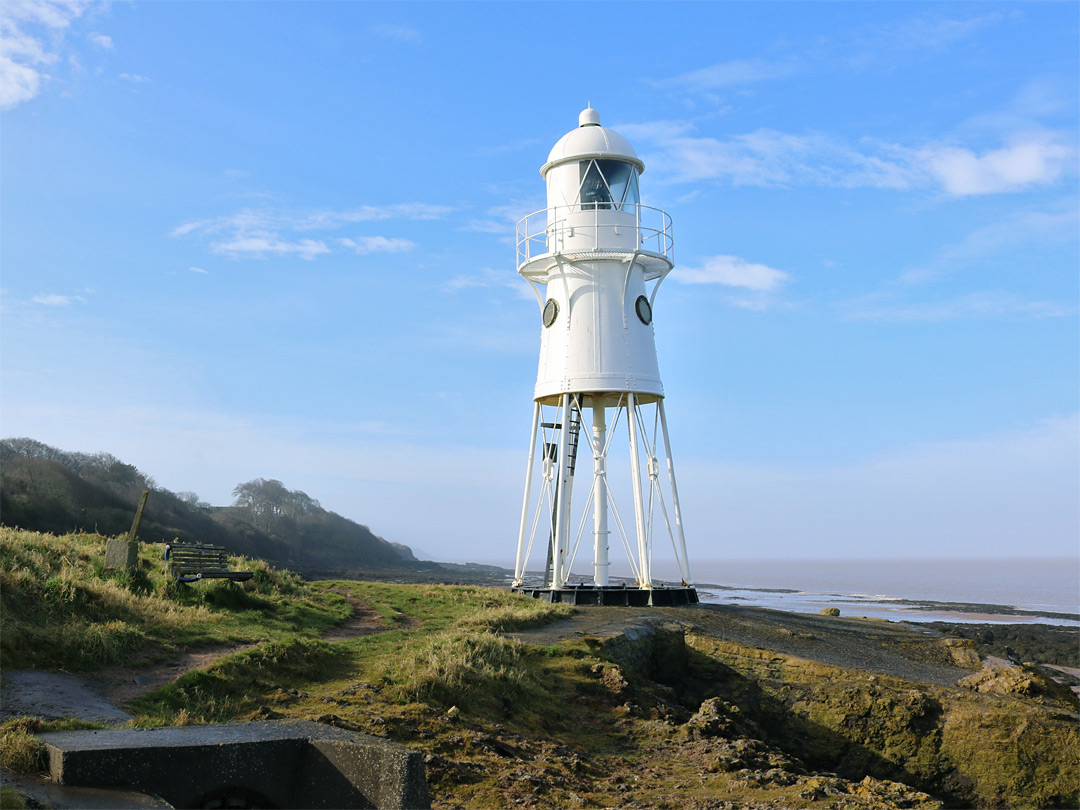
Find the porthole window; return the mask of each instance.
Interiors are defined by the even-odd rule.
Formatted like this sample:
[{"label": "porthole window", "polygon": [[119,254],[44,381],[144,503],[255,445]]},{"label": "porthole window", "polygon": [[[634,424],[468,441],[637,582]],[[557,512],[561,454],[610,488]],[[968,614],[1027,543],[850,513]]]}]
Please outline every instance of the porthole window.
[{"label": "porthole window", "polygon": [[652,322],[652,308],[647,298],[643,294],[636,299],[635,306],[636,313],[643,324],[648,325]]},{"label": "porthole window", "polygon": [[558,314],[558,304],[554,299],[550,298],[546,302],[543,311],[542,319],[544,327],[550,327],[556,319]]}]

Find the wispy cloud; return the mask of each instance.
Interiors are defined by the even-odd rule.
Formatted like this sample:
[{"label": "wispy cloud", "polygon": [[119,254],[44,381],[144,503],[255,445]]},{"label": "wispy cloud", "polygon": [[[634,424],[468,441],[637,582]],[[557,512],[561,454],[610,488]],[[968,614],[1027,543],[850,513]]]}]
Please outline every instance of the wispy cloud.
[{"label": "wispy cloud", "polygon": [[998,9],[973,14],[940,12],[936,9],[879,25],[866,26],[775,58],[733,59],[649,82],[654,86],[680,92],[689,107],[704,96],[716,103],[709,114],[685,120],[668,119],[619,125],[620,133],[651,148],[647,162],[661,181],[675,183],[715,181],[745,186],[776,187],[810,186],[912,190],[957,197],[1018,192],[1054,185],[1075,172],[1077,164],[1076,134],[1060,125],[1062,114],[1070,115],[1076,100],[1071,87],[1054,86],[1047,80],[1031,80],[1007,105],[958,122],[953,132],[915,142],[845,137],[825,131],[792,132],[764,128],[742,133],[713,134],[711,119],[722,119],[728,108],[719,104],[717,93],[808,73],[829,74],[875,63],[892,70],[902,58],[951,52],[990,27],[1005,24],[1018,12]]},{"label": "wispy cloud", "polygon": [[672,279],[684,284],[712,284],[749,289],[760,292],[776,292],[790,279],[790,274],[763,264],[750,262],[737,256],[725,255],[717,255],[706,259],[699,267],[678,267],[671,274]]},{"label": "wispy cloud", "polygon": [[656,87],[675,88],[695,92],[718,90],[735,86],[788,77],[798,71],[798,66],[792,61],[772,61],[758,58],[732,60],[714,64],[706,67],[690,71],[665,79],[650,81]]},{"label": "wispy cloud", "polygon": [[[820,133],[796,134],[764,129],[725,138],[693,137],[686,134],[666,135],[681,129],[666,121],[664,125],[655,129],[659,136],[653,142],[660,151],[653,155],[653,161],[667,182],[686,183],[708,180],[728,181],[735,185],[762,186],[782,186],[805,185],[847,187],[908,188],[918,180],[918,172],[895,157],[896,149],[863,144],[864,152],[836,137]],[[648,133],[649,124],[637,128]]]},{"label": "wispy cloud", "polygon": [[663,121],[661,125],[640,124],[626,128],[656,146],[651,165],[659,169],[663,182],[690,183],[712,180],[747,186],[776,187],[809,186],[935,191],[956,197],[1021,191],[1035,187],[1052,186],[1076,169],[1077,151],[1062,135],[1046,132],[1008,135],[1003,146],[978,151],[961,145],[928,144],[915,147],[865,139],[854,145],[838,137],[821,133],[796,134],[764,129],[724,138],[689,135],[691,127]]},{"label": "wispy cloud", "polygon": [[288,241],[267,235],[248,235],[214,243],[211,247],[213,252],[235,258],[263,258],[270,255],[295,255],[306,260],[312,260],[317,256],[331,251],[323,241],[304,239],[296,241]]},{"label": "wispy cloud", "polygon": [[149,78],[138,74],[130,73],[124,73],[119,74],[120,79],[136,83],[141,83],[150,82]]},{"label": "wispy cloud", "polygon": [[339,240],[342,245],[351,249],[356,253],[362,255],[379,252],[403,252],[411,250],[415,247],[415,243],[401,238],[390,238],[379,236],[368,237],[346,238]]},{"label": "wispy cloud", "polygon": [[623,124],[618,125],[618,132],[634,142],[639,141],[663,143],[692,133],[698,127],[695,122],[687,120],[658,120],[658,121]]},{"label": "wispy cloud", "polygon": [[518,200],[503,205],[490,207],[485,212],[485,218],[475,218],[468,221],[460,230],[503,235],[508,240],[513,237],[516,224],[525,217],[530,214],[544,209],[545,203],[539,198],[528,200]]},{"label": "wispy cloud", "polygon": [[1066,199],[1062,205],[1041,210],[1031,210],[1016,212],[969,233],[958,241],[945,246],[926,262],[905,269],[898,280],[907,285],[919,284],[962,271],[990,257],[999,257],[1018,249],[1075,241],[1080,220],[1080,212],[1074,200]]},{"label": "wispy cloud", "polygon": [[1012,16],[1013,11],[1001,10],[975,16],[951,16],[934,10],[917,16],[872,26],[859,32],[848,44],[849,53],[846,62],[859,67],[895,58],[899,54],[930,53],[941,53],[957,47],[962,42],[985,28],[1005,22]]},{"label": "wispy cloud", "polygon": [[[262,209],[245,209],[230,215],[186,222],[172,229],[168,235],[175,238],[193,236],[205,239],[211,252],[236,258],[263,258],[274,255],[280,256],[293,255],[309,260],[332,251],[327,241],[303,235],[317,231],[332,231],[349,224],[396,219],[429,220],[442,217],[454,209],[421,203],[406,203],[380,207],[368,206],[342,210],[320,210],[309,212],[293,212]],[[359,254],[379,252],[399,252],[412,249],[416,245],[408,240],[381,236],[366,236],[353,239],[339,238],[336,243]]]},{"label": "wispy cloud", "polygon": [[32,297],[30,302],[43,306],[57,308],[65,308],[77,303],[85,303],[86,299],[81,296],[75,295],[67,295],[48,293],[42,293]]},{"label": "wispy cloud", "polygon": [[791,279],[790,274],[767,265],[748,261],[740,257],[729,255],[718,255],[706,258],[698,267],[679,266],[671,274],[671,278],[678,283],[693,285],[717,285],[733,291],[726,299],[730,306],[755,311],[764,311],[776,306],[776,295]]},{"label": "wispy cloud", "polygon": [[839,33],[829,40],[816,42],[800,50],[788,48],[788,55],[771,58],[756,57],[727,60],[667,77],[647,80],[651,86],[685,94],[688,101],[699,97],[716,102],[723,91],[745,92],[754,85],[807,73],[863,68],[880,63],[892,64],[899,58],[925,54],[938,54],[957,47],[983,29],[1007,21],[1013,14],[1008,11],[995,11],[986,14],[957,16],[932,11],[882,24],[863,27],[848,33]]},{"label": "wispy cloud", "polygon": [[87,35],[91,43],[100,48],[107,50],[112,50],[115,46],[110,36],[100,33],[94,32]]},{"label": "wispy cloud", "polygon": [[1054,135],[1038,133],[1014,135],[1007,145],[979,153],[967,148],[954,146],[926,146],[916,152],[916,159],[947,193],[956,196],[980,195],[1016,191],[1033,186],[1050,185],[1059,180],[1076,158],[1076,150]]},{"label": "wispy cloud", "polygon": [[459,292],[463,290],[486,289],[510,289],[520,298],[532,298],[527,283],[515,273],[504,270],[496,270],[489,268],[483,268],[477,272],[469,274],[458,274],[444,283],[442,289],[448,292]]},{"label": "wispy cloud", "polygon": [[297,230],[322,229],[336,228],[349,223],[391,220],[389,219],[431,220],[440,219],[454,211],[454,207],[417,203],[402,203],[383,206],[363,206],[339,211],[325,210],[302,214],[285,214],[269,215],[264,211],[263,216],[275,216],[280,221]]}]

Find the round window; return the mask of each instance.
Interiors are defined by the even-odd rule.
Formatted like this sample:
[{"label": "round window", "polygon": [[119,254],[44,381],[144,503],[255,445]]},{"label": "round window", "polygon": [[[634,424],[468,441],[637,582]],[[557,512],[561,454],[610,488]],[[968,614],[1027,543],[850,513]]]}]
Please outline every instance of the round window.
[{"label": "round window", "polygon": [[557,302],[550,297],[545,304],[542,317],[544,326],[549,327],[553,324],[557,317],[559,308]]},{"label": "round window", "polygon": [[636,299],[635,306],[636,313],[643,324],[648,325],[652,322],[652,308],[647,298],[643,294]]}]

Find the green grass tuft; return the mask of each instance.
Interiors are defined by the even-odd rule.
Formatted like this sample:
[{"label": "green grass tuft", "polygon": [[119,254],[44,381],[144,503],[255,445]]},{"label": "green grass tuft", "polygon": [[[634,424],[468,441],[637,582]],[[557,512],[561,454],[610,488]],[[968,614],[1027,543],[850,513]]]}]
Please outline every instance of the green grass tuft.
[{"label": "green grass tuft", "polygon": [[448,630],[426,638],[383,669],[383,678],[402,699],[434,701],[444,705],[468,705],[515,698],[533,684],[524,658],[524,644],[486,631]]},{"label": "green grass tuft", "polygon": [[9,772],[22,774],[45,770],[47,763],[45,746],[29,730],[14,724],[11,728],[5,728],[0,734],[0,766]]},{"label": "green grass tuft", "polygon": [[97,535],[51,535],[0,527],[0,648],[6,668],[31,667],[85,671],[130,660],[134,655],[197,645],[254,642],[265,639],[285,639],[299,634],[320,635],[345,619],[352,610],[342,597],[315,589],[291,572],[274,570],[264,562],[234,557],[230,565],[256,574],[245,583],[216,580],[190,585],[177,584],[165,569],[161,547],[143,544],[138,568],[131,572],[107,572],[102,568],[107,538]]},{"label": "green grass tuft", "polygon": [[0,768],[13,773],[31,773],[47,769],[47,756],[45,746],[35,735],[45,731],[60,731],[90,728],[103,728],[98,724],[75,720],[46,721],[33,717],[17,717],[0,724]]},{"label": "green grass tuft", "polygon": [[181,725],[223,722],[253,716],[268,693],[289,685],[318,683],[342,674],[349,660],[349,653],[341,646],[310,639],[292,638],[286,640],[266,642],[251,650],[222,657],[205,669],[188,672],[175,681],[136,699],[127,706],[138,714],[138,725]]}]

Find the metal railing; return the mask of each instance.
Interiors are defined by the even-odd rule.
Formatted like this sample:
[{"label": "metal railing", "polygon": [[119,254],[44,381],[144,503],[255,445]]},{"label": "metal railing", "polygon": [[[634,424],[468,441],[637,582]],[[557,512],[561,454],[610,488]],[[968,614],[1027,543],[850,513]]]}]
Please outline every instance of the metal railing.
[{"label": "metal railing", "polygon": [[627,228],[633,233],[633,249],[658,256],[673,264],[672,218],[663,210],[639,204],[587,203],[543,209],[532,213],[519,220],[516,229],[517,266],[519,267],[534,258],[559,251],[560,241],[573,238],[573,246],[568,252],[620,249],[625,246]]}]

